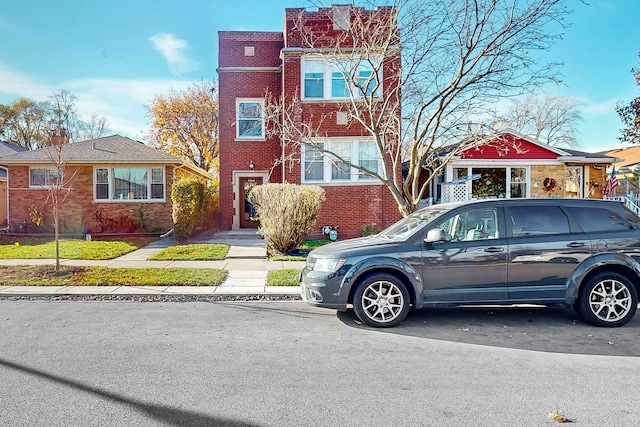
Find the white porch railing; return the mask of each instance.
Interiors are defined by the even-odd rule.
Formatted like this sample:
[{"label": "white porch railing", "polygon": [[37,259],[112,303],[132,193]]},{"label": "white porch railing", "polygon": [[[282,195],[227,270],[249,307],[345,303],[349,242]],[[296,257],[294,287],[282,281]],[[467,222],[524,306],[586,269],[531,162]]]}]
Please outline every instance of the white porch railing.
[{"label": "white porch railing", "polygon": [[632,210],[635,214],[640,216],[640,195],[636,195],[632,193],[628,194],[630,195],[624,196],[605,196],[602,198],[609,200],[614,200],[618,201],[623,202],[628,209]]}]

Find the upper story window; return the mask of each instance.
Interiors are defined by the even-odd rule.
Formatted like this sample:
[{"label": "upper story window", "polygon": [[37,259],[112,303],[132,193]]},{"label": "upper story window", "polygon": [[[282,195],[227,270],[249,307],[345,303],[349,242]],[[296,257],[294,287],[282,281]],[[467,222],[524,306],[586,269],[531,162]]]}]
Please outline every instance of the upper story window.
[{"label": "upper story window", "polygon": [[161,201],[165,200],[165,167],[102,167],[94,169],[94,199],[102,201],[142,201],[146,200]]},{"label": "upper story window", "polygon": [[62,174],[60,171],[60,180],[58,180],[59,171],[58,168],[29,168],[29,187],[49,187],[62,184]]},{"label": "upper story window", "polygon": [[[374,141],[368,140],[349,140],[341,139],[314,143],[316,146],[304,145],[303,150],[304,168],[302,172],[302,182],[308,183],[353,182],[375,181],[375,178],[365,174],[351,165],[357,165],[375,173],[379,173],[381,159],[377,151]],[[331,151],[334,155],[323,152],[323,150]]]},{"label": "upper story window", "polygon": [[236,99],[236,137],[239,139],[265,139],[264,101],[262,99]]},{"label": "upper story window", "polygon": [[382,90],[380,77],[374,73],[374,68],[369,60],[362,59],[340,58],[331,61],[321,58],[312,56],[303,58],[303,99],[339,99],[358,98],[371,95],[380,96]]}]

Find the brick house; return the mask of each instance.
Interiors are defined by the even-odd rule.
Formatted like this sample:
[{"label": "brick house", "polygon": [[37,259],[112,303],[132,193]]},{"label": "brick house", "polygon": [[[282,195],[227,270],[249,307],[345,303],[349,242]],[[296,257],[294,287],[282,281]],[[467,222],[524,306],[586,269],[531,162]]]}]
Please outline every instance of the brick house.
[{"label": "brick house", "polygon": [[599,153],[589,153],[550,146],[512,130],[506,129],[463,151],[447,164],[442,180],[432,188],[432,193],[437,194],[441,202],[468,200],[476,198],[563,197],[588,198],[602,198],[603,190],[607,180],[607,167],[615,162],[616,158]]},{"label": "brick house", "polygon": [[[339,226],[340,238],[359,237],[365,225],[387,226],[400,218],[397,206],[388,189],[379,181],[357,172],[356,168],[341,166],[328,156],[318,152],[305,143],[283,144],[281,133],[269,132],[270,126],[265,114],[268,99],[283,99],[284,108],[295,110],[295,120],[315,130],[313,137],[315,147],[319,144],[347,157],[370,170],[378,168],[383,159],[376,152],[372,137],[359,125],[346,120],[343,107],[349,100],[345,89],[350,83],[348,79],[335,72],[335,63],[326,62],[327,50],[340,62],[343,51],[352,53],[358,49],[344,39],[345,29],[354,18],[371,20],[390,12],[390,8],[367,9],[350,6],[333,6],[312,11],[305,9],[286,9],[283,32],[219,31],[219,59],[218,66],[220,125],[220,212],[219,229],[227,230],[258,227],[246,194],[253,186],[269,182],[286,182],[305,185],[319,185],[325,189],[326,199],[317,222],[318,238],[322,226]],[[374,79],[382,82],[379,99],[391,94],[388,67],[399,67],[400,56],[386,59]],[[371,76],[373,71],[358,68],[358,76]],[[383,25],[377,31],[396,31]],[[401,179],[399,167],[392,179]],[[339,46],[334,42],[341,38]]]},{"label": "brick house", "polygon": [[[6,167],[0,166],[0,226],[5,227],[8,225],[8,205],[7,182],[8,173]],[[20,152],[26,151],[28,149],[23,147],[3,141],[0,141],[0,158]]]},{"label": "brick house", "polygon": [[[53,218],[49,196],[52,181],[58,173],[57,163],[63,164],[63,188],[69,191],[60,209],[60,232],[65,233],[95,233],[111,231],[128,232],[140,230],[142,226],[149,231],[168,231],[173,227],[171,194],[172,184],[178,174],[192,174],[207,179],[212,178],[207,172],[187,163],[176,157],[125,137],[113,135],[107,137],[61,145],[61,151],[54,146],[25,151],[0,158],[0,163],[8,170],[8,221],[12,226],[30,219],[30,210],[36,209],[44,215],[45,224],[53,224]],[[120,229],[105,229],[106,224]]]}]

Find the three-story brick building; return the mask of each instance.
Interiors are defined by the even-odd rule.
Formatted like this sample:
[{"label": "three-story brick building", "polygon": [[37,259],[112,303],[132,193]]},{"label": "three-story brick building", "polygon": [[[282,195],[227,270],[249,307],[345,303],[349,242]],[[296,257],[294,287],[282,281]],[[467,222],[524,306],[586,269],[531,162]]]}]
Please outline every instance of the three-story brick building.
[{"label": "three-story brick building", "polygon": [[[315,10],[286,9],[283,32],[219,31],[220,187],[220,230],[258,227],[247,193],[253,186],[269,182],[286,182],[307,185],[320,185],[326,191],[326,199],[318,220],[318,236],[325,225],[340,227],[340,237],[354,237],[360,235],[365,225],[388,226],[400,217],[397,205],[388,189],[381,180],[362,172],[363,168],[394,180],[400,180],[400,170],[391,166],[390,159],[380,152],[369,128],[353,118],[359,101],[368,96],[374,103],[400,96],[394,89],[394,76],[400,65],[399,51],[392,56],[379,54],[369,43],[366,48],[355,38],[352,25],[359,24],[365,35],[396,34],[395,21],[391,18],[392,8],[363,9],[351,6],[334,6]],[[399,102],[394,103],[399,106],[388,114],[400,117]],[[397,138],[398,132],[388,132],[387,140]]]}]

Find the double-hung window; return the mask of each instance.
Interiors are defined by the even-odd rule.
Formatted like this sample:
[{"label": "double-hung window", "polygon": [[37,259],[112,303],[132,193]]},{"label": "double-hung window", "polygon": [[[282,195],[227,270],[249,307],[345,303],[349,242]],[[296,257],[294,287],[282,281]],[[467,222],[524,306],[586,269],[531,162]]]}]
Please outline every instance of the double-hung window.
[{"label": "double-hung window", "polygon": [[236,99],[236,137],[239,139],[264,139],[265,137],[264,101],[260,99]]},{"label": "double-hung window", "polygon": [[360,98],[371,95],[380,96],[381,92],[380,76],[376,74],[374,66],[376,59],[371,60],[355,58],[339,57],[331,60],[314,56],[302,58],[303,78],[303,99],[311,100],[316,99],[338,99]]},{"label": "double-hung window", "polygon": [[94,199],[101,201],[165,201],[165,167],[119,167],[98,167],[94,169]]},{"label": "double-hung window", "polygon": [[62,184],[62,174],[60,171],[60,179],[58,180],[59,171],[58,168],[29,168],[29,187],[49,187]]},{"label": "double-hung window", "polygon": [[381,158],[374,142],[370,140],[350,139],[342,139],[317,142],[303,146],[304,167],[302,173],[302,182],[313,183],[361,182],[375,180],[375,178],[361,171],[358,167],[365,169],[373,173],[379,173]]}]

